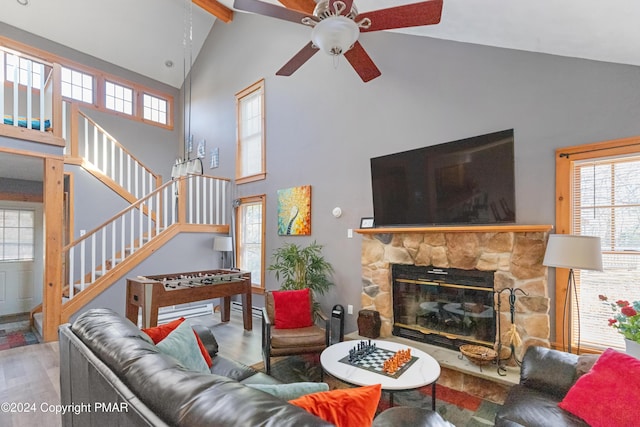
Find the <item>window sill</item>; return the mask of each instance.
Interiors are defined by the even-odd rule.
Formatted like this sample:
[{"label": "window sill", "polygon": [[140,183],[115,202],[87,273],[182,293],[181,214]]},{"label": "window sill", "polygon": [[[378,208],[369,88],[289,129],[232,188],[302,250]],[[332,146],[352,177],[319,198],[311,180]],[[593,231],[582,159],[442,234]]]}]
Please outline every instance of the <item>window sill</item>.
[{"label": "window sill", "polygon": [[266,179],[266,172],[262,172],[254,175],[240,177],[236,177],[236,184],[242,184],[257,181]]}]

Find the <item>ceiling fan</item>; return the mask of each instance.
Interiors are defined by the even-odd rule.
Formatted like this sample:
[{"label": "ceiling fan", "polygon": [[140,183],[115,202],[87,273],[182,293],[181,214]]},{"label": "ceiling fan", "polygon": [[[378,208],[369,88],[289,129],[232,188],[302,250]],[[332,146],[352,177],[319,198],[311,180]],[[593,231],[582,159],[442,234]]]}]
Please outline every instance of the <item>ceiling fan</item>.
[{"label": "ceiling fan", "polygon": [[381,75],[380,71],[373,62],[358,40],[359,33],[436,24],[440,22],[443,0],[432,0],[372,11],[359,14],[352,0],[320,0],[311,14],[257,0],[235,0],[233,8],[298,23],[312,27],[311,40],[288,62],[275,74],[289,77],[317,52],[321,50],[332,56],[344,56],[365,83]]}]

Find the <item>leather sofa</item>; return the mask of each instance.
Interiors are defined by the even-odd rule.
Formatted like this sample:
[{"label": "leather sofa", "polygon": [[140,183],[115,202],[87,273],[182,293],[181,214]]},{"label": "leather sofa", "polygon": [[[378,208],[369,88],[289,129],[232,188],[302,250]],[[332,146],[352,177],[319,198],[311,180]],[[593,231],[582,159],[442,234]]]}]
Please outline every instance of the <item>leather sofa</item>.
[{"label": "leather sofa", "polygon": [[558,407],[558,403],[562,400],[578,378],[580,374],[588,371],[595,360],[592,356],[585,366],[578,367],[580,357],[574,354],[537,346],[531,346],[527,350],[522,362],[520,382],[510,390],[503,405],[496,414],[495,423],[497,427],[506,427],[525,426],[529,427],[568,426],[589,426],[583,420]]},{"label": "leather sofa", "polygon": [[[295,427],[332,425],[306,411],[274,396],[246,386],[247,383],[278,384],[278,380],[218,354],[218,345],[210,329],[196,325],[192,326],[214,361],[209,375],[186,370],[172,357],[162,353],[154,345],[142,338],[140,330],[127,319],[108,309],[92,309],[80,315],[73,324],[62,324],[59,329],[61,406],[63,426],[228,426],[235,427],[260,426]],[[448,425],[438,414],[416,408],[408,408],[401,418],[411,416],[421,422],[416,425]],[[379,415],[383,426],[393,426],[393,416],[385,415],[386,411]]]}]

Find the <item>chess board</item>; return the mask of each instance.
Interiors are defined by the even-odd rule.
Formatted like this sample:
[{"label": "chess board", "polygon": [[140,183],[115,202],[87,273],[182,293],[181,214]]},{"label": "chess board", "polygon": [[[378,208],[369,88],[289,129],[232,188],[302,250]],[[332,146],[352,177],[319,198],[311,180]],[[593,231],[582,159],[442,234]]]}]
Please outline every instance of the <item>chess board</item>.
[{"label": "chess board", "polygon": [[418,357],[412,356],[410,360],[401,367],[393,374],[389,374],[383,370],[383,363],[394,355],[394,351],[384,349],[377,347],[375,351],[359,360],[352,362],[349,361],[349,357],[348,355],[338,361],[343,363],[383,375],[392,378],[399,378],[414,362],[418,360]]}]

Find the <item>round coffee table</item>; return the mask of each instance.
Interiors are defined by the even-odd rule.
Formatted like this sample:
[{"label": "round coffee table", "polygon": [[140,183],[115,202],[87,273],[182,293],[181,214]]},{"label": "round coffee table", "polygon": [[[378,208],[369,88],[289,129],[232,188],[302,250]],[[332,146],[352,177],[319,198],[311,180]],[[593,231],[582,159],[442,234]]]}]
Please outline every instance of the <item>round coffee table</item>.
[{"label": "round coffee table", "polygon": [[399,350],[411,349],[411,355],[418,358],[412,365],[397,378],[392,377],[339,361],[348,356],[350,350],[356,346],[362,341],[354,340],[337,343],[326,348],[321,354],[320,358],[323,371],[344,382],[355,385],[362,386],[381,384],[382,389],[390,393],[390,403],[393,407],[393,391],[404,391],[432,385],[432,410],[435,411],[436,393],[436,382],[440,375],[441,369],[437,361],[430,355],[416,348],[388,341],[378,340],[365,340],[374,343],[377,347],[395,352]]}]

